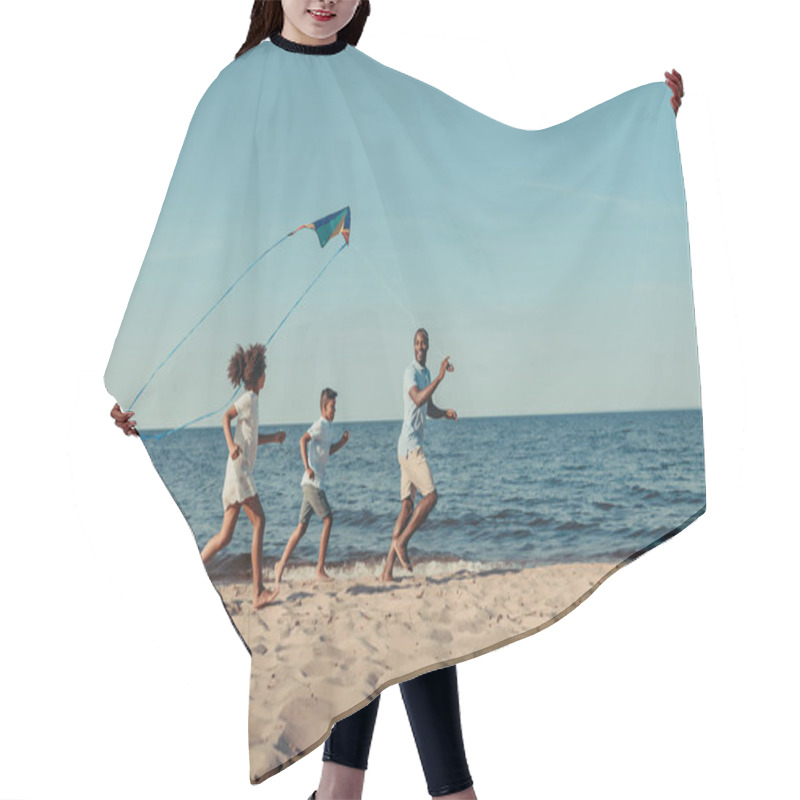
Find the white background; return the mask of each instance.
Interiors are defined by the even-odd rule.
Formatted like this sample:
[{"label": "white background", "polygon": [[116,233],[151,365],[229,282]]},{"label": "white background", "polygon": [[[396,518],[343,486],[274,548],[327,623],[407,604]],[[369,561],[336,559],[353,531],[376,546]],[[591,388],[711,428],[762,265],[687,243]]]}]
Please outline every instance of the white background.
[{"label": "white background", "polygon": [[[797,223],[796,93],[788,55],[793,43],[788,3],[519,2],[377,0],[361,48],[384,63],[421,78],[496,118],[526,128],[545,128],[676,67],[684,74],[687,95],[678,120],[689,213],[706,437],[708,514],[683,533],[613,577],[584,605],[546,632],[459,667],[465,739],[479,798],[780,798],[797,796],[796,569],[797,334],[798,256],[791,230]],[[306,798],[317,784],[319,751],[258,787],[248,785],[247,719],[249,660],[202,568],[192,536],[137,440],[124,438],[111,424],[102,374],[194,107],[205,88],[232,56],[245,37],[251,0],[140,0],[126,3],[46,0],[2,5],[2,317],[3,528],[0,539],[0,799]],[[364,798],[425,798],[425,785],[397,689],[384,692]]]}]

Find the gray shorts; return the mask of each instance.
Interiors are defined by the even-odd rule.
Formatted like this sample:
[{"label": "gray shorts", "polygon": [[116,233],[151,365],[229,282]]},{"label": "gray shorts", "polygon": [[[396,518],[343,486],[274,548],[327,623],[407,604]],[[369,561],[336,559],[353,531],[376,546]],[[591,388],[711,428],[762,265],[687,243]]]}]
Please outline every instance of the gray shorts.
[{"label": "gray shorts", "polygon": [[299,524],[303,525],[307,523],[311,517],[312,513],[316,513],[321,519],[324,519],[332,514],[325,492],[310,484],[302,485],[303,497],[299,519]]}]

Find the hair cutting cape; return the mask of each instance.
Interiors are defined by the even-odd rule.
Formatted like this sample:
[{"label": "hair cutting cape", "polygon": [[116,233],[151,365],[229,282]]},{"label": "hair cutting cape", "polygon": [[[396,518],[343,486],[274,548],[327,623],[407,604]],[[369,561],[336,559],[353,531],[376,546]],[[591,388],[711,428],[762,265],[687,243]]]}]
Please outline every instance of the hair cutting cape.
[{"label": "hair cutting cape", "polygon": [[[228,380],[228,364],[238,345],[266,344],[267,377],[255,403],[238,404],[265,436],[283,431],[287,440],[261,444],[248,472],[265,516],[263,581],[267,592],[308,492],[301,446],[318,467],[307,528],[286,564],[275,601],[253,609],[252,522],[242,508],[230,543],[205,566],[252,658],[250,705],[251,780],[263,780],[322,743],[334,722],[364,705],[388,685],[480,654],[540,630],[572,610],[622,565],[681,530],[705,510],[702,425],[685,203],[670,91],[661,83],[636,88],[553,128],[532,132],[506,126],[344,44],[308,49],[277,39],[264,42],[226,67],[203,96],[192,121],[107,369],[106,386],[124,408],[133,408],[153,463],[184,514],[201,549],[222,527],[228,455],[221,414],[248,391]],[[406,542],[412,572],[393,561],[391,582],[380,581],[395,532],[402,539],[411,505],[429,512]],[[323,581],[317,573],[325,504],[333,513]],[[338,393],[332,425],[321,423],[320,395],[326,387]],[[426,330],[427,352],[414,350],[419,328]]]}]

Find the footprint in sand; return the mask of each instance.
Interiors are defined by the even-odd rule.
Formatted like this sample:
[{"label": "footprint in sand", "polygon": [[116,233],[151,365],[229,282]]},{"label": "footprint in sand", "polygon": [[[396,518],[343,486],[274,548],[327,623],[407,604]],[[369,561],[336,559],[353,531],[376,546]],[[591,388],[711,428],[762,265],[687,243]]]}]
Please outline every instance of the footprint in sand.
[{"label": "footprint in sand", "polygon": [[378,648],[373,645],[369,640],[362,636],[361,636],[356,639],[357,643],[361,645],[364,649],[372,653],[378,652]]}]

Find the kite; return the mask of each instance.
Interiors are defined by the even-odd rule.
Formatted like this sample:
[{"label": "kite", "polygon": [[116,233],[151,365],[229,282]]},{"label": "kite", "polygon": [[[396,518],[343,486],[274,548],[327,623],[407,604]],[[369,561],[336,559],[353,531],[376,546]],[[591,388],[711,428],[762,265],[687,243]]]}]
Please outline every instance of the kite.
[{"label": "kite", "polygon": [[[254,260],[237,278],[203,316],[171,350],[138,391],[133,399],[127,406],[127,410],[133,410],[136,402],[152,381],[156,375],[184,343],[236,287],[243,278],[269,253],[288,238],[303,229],[311,229],[317,232],[319,242],[322,249],[334,236],[343,235],[344,243],[323,267],[315,278],[285,315],[277,327],[266,340],[267,347],[301,301],[322,276],[332,262],[349,243],[351,213],[349,206],[313,222],[300,226],[269,247]],[[153,434],[139,434],[146,439],[159,439],[178,432],[220,413],[229,406],[242,389],[240,385],[223,405],[175,428]]]}]

